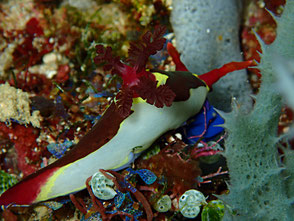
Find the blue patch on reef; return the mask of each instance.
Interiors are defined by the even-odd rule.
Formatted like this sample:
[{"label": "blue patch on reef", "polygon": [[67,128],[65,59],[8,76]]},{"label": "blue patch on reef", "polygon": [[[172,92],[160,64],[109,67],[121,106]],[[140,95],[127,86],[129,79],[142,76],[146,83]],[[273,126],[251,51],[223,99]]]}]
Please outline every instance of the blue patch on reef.
[{"label": "blue patch on reef", "polygon": [[157,177],[154,173],[149,170],[145,169],[134,170],[130,168],[125,169],[129,172],[129,175],[126,176],[126,180],[127,179],[131,176],[135,174],[138,174],[143,181],[148,185],[150,185],[156,181]]},{"label": "blue patch on reef", "polygon": [[224,124],[224,121],[222,117],[217,113],[212,105],[206,100],[200,112],[196,115],[189,119],[179,130],[180,133],[183,134],[183,141],[189,144],[195,144],[201,137],[201,140],[207,142],[214,139],[215,137],[219,135],[224,131],[224,127],[218,126]]},{"label": "blue patch on reef", "polygon": [[48,151],[57,158],[59,159],[60,158],[63,156],[67,149],[73,145],[73,142],[69,140],[66,140],[62,143],[52,143],[48,145],[47,146]]}]

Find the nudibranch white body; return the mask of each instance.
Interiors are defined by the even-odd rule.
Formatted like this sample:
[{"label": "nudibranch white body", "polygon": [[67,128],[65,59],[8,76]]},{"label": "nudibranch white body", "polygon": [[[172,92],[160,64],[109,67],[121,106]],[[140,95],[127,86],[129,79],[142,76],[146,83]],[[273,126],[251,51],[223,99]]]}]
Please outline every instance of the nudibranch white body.
[{"label": "nudibranch white body", "polygon": [[[185,101],[174,102],[171,107],[158,108],[153,105],[147,103],[140,98],[135,98],[132,107],[132,114],[122,121],[116,134],[106,143],[97,150],[91,153],[86,156],[60,168],[49,178],[46,184],[41,188],[47,191],[41,191],[36,200],[40,201],[67,194],[80,190],[85,188],[85,180],[100,169],[109,169],[114,170],[121,169],[129,165],[139,153],[145,150],[160,136],[167,131],[180,127],[182,123],[195,114],[200,110],[205,100],[208,91],[204,83],[203,86],[191,89],[189,99]],[[112,109],[114,104],[108,108]]]}]

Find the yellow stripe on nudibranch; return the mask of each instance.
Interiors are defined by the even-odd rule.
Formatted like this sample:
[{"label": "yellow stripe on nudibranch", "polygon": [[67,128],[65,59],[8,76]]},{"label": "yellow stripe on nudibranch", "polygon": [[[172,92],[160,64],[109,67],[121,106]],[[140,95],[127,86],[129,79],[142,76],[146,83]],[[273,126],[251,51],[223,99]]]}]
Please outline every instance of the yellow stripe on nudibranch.
[{"label": "yellow stripe on nudibranch", "polygon": [[70,166],[72,164],[67,164],[69,165],[63,166],[64,167],[58,169],[49,179],[43,187],[42,187],[40,192],[35,200],[37,202],[45,200],[49,199],[48,198],[49,195],[51,199],[52,198],[56,196],[51,197],[53,196],[49,193],[51,193],[51,189],[52,189],[55,183],[56,179],[60,176],[62,176],[66,168]]},{"label": "yellow stripe on nudibranch", "polygon": [[192,75],[196,77],[202,81],[204,83],[205,83],[207,90],[208,91],[210,91],[210,89],[208,85],[202,80],[201,80],[197,74],[192,73]]},{"label": "yellow stripe on nudibranch", "polygon": [[126,165],[130,162],[130,158],[129,160],[130,156],[126,156],[126,157],[123,161],[119,162],[121,163],[112,168],[109,169],[114,170],[115,170],[124,166],[125,165]]},{"label": "yellow stripe on nudibranch", "polygon": [[136,97],[138,98],[133,98],[133,104],[144,103],[146,103],[146,101],[140,97]]},{"label": "yellow stripe on nudibranch", "polygon": [[155,72],[151,73],[155,76],[157,81],[158,81],[157,86],[157,87],[161,85],[164,85],[166,82],[168,78],[168,76],[157,72]]},{"label": "yellow stripe on nudibranch", "polygon": [[[157,87],[161,85],[164,85],[166,82],[168,78],[168,76],[157,72],[153,72],[152,74],[153,74],[158,82],[157,85]],[[145,100],[140,97],[136,97],[138,98],[133,98],[133,104],[144,103],[146,103],[146,100]]]}]

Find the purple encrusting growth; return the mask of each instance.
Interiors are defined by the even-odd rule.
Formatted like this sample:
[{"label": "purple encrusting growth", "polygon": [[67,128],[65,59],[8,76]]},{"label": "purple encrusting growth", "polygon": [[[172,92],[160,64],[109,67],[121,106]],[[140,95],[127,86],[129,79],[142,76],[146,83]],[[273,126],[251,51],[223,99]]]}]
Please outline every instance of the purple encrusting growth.
[{"label": "purple encrusting growth", "polygon": [[224,128],[220,125],[223,125],[224,121],[222,117],[218,114],[211,104],[210,104],[207,99],[200,112],[187,121],[178,131],[182,133],[184,135],[183,138],[184,141],[189,144],[193,144],[197,143],[200,139],[203,141],[207,142],[212,140],[221,134],[224,130]]}]

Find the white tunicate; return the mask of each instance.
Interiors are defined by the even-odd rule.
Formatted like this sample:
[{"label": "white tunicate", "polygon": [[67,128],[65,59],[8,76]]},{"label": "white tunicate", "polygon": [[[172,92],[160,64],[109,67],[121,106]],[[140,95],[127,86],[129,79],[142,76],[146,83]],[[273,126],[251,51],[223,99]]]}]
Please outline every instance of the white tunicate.
[{"label": "white tunicate", "polygon": [[172,204],[170,197],[168,195],[164,195],[155,203],[154,208],[155,210],[159,212],[167,212],[171,207],[171,202]]},{"label": "white tunicate", "polygon": [[198,213],[199,215],[200,210],[200,206],[186,206],[180,210],[183,216],[187,218],[193,218],[197,217]]},{"label": "white tunicate", "polygon": [[[114,198],[117,193],[116,192],[113,188],[114,184],[112,180],[104,176],[101,172],[96,172],[92,177],[90,184],[93,192],[96,197],[102,200],[109,200]],[[112,176],[110,173],[106,173],[111,176]]]},{"label": "white tunicate", "polygon": [[180,211],[184,217],[189,218],[194,218],[198,215],[200,211],[200,207],[202,204],[206,204],[206,201],[204,195],[199,191],[193,189],[186,191],[180,198],[179,203],[179,207]]}]

